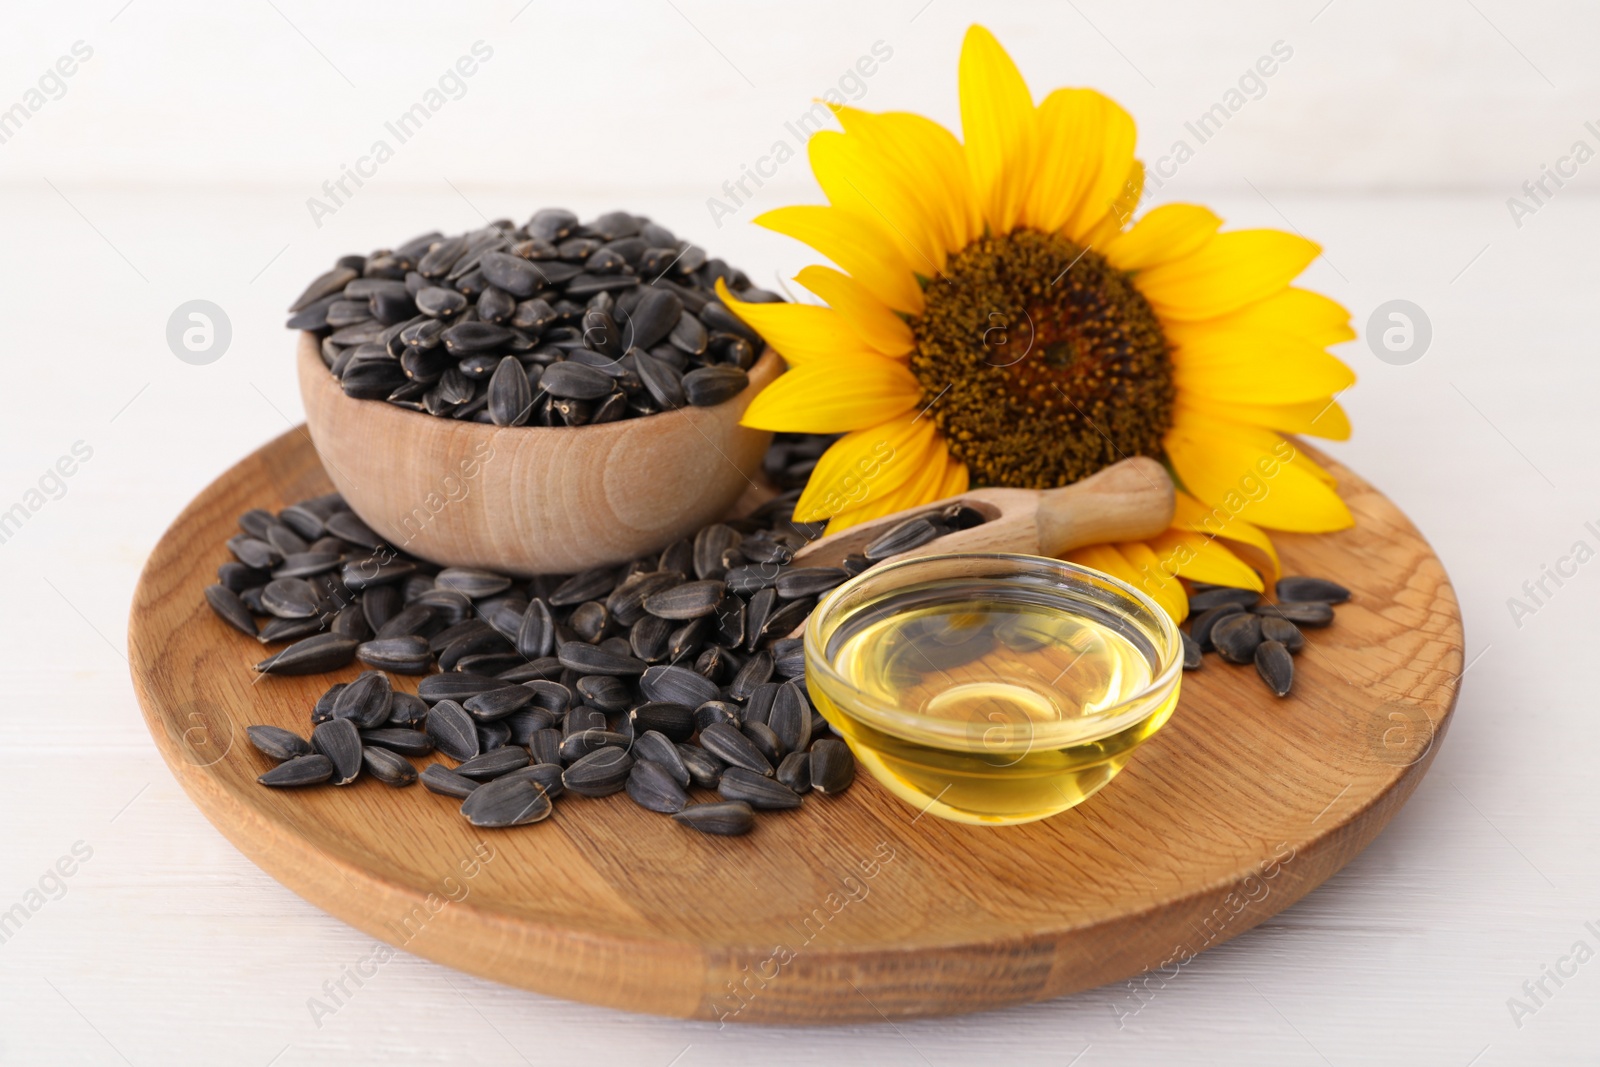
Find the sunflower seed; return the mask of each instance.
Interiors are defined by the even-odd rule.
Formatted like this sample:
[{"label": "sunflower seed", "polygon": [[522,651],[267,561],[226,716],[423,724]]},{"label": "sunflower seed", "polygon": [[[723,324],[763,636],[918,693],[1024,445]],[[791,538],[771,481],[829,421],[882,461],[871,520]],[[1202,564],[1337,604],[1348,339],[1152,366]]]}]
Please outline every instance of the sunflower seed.
[{"label": "sunflower seed", "polygon": [[774,672],[773,661],[770,651],[763,649],[753,654],[738,671],[727,687],[729,698],[736,701],[746,700],[759,686],[770,682]]},{"label": "sunflower seed", "polygon": [[484,722],[502,719],[531,701],[535,695],[533,690],[523,685],[512,685],[470,697],[463,703],[463,708],[477,720]]},{"label": "sunflower seed", "polygon": [[643,607],[649,614],[676,621],[692,619],[714,614],[722,602],[726,591],[725,583],[720,578],[681,583],[647,596],[643,602]]},{"label": "sunflower seed", "polygon": [[452,672],[426,676],[419,682],[417,695],[430,705],[446,700],[455,701],[464,701],[480,694],[503,688],[507,682],[495,677],[462,672]]},{"label": "sunflower seed", "polygon": [[773,730],[765,723],[750,721],[741,724],[740,731],[753,744],[770,766],[775,767],[788,751],[783,742]]},{"label": "sunflower seed", "polygon": [[412,764],[402,756],[388,749],[368,747],[362,750],[362,767],[375,778],[392,787],[404,787],[413,784],[418,778],[417,772]]},{"label": "sunflower seed", "polygon": [[562,740],[575,734],[588,730],[605,730],[607,726],[605,715],[597,709],[580,706],[571,708],[561,719]]},{"label": "sunflower seed", "polygon": [[630,749],[632,738],[628,734],[606,729],[602,727],[586,728],[574,731],[563,737],[559,752],[562,761],[569,763],[603,748]]},{"label": "sunflower seed", "polygon": [[1186,671],[1199,670],[1202,665],[1202,654],[1200,646],[1189,633],[1180,631],[1183,651],[1183,664],[1182,669]]},{"label": "sunflower seed", "polygon": [[205,597],[214,612],[228,624],[253,637],[257,637],[257,626],[248,608],[234,591],[221,584],[214,584],[206,588]]},{"label": "sunflower seed", "polygon": [[333,707],[340,693],[347,687],[348,683],[337,683],[324,692],[318,699],[311,714],[311,721],[313,725],[333,719]]},{"label": "sunflower seed", "polygon": [[543,708],[525,707],[502,720],[510,732],[509,742],[526,747],[530,745],[535,732],[541,730],[550,728],[555,720],[551,713]]},{"label": "sunflower seed", "polygon": [[791,751],[780,763],[775,774],[776,779],[797,794],[802,795],[811,790],[811,755],[804,751]]},{"label": "sunflower seed", "polygon": [[754,648],[788,634],[805,621],[815,604],[815,599],[809,597],[784,604],[770,615],[758,632],[754,633],[747,642],[747,648]]},{"label": "sunflower seed", "polygon": [[680,752],[679,747],[658,731],[648,730],[636,735],[631,751],[636,760],[653,762],[663,767],[681,788],[688,788],[692,780],[691,775]]},{"label": "sunflower seed", "polygon": [[360,728],[376,728],[388,719],[392,705],[393,691],[388,678],[379,671],[371,671],[363,674],[341,691],[334,702],[332,712],[334,719],[351,719]]},{"label": "sunflower seed", "polygon": [[571,360],[550,364],[544,371],[540,379],[540,388],[552,397],[577,400],[597,400],[608,395],[615,387],[612,379],[600,370]]},{"label": "sunflower seed", "polygon": [[1292,653],[1298,652],[1304,647],[1305,639],[1303,633],[1290,621],[1276,616],[1266,615],[1261,617],[1261,629],[1264,640],[1276,641],[1284,645],[1287,650]]},{"label": "sunflower seed", "polygon": [[742,367],[717,365],[696,368],[682,377],[682,389],[688,404],[699,407],[708,407],[720,404],[740,394],[749,384],[748,374]]},{"label": "sunflower seed", "polygon": [[898,524],[875,539],[864,548],[862,554],[870,561],[875,563],[901,553],[921,547],[945,532],[927,518],[918,516]]},{"label": "sunflower seed", "polygon": [[373,668],[404,674],[422,674],[427,672],[432,665],[433,659],[428,640],[418,635],[409,635],[377,638],[361,643],[356,650],[356,657]]},{"label": "sunflower seed", "polygon": [[675,748],[689,777],[691,784],[700,788],[715,789],[725,765],[721,760],[698,746],[685,744],[675,744]]},{"label": "sunflower seed", "polygon": [[319,754],[297,756],[280,764],[258,777],[257,781],[264,786],[279,788],[292,788],[318,784],[329,781],[334,772],[333,764],[326,756]]},{"label": "sunflower seed", "polygon": [[616,676],[600,675],[592,675],[579,678],[575,685],[576,691],[588,705],[610,713],[619,713],[627,710],[632,698],[627,687]]},{"label": "sunflower seed", "polygon": [[691,707],[676,703],[652,701],[637,706],[627,716],[636,734],[648,731],[658,731],[673,741],[687,742],[696,730],[695,712]]},{"label": "sunflower seed", "polygon": [[529,761],[528,751],[520,746],[507,745],[486,751],[464,761],[455,769],[456,773],[465,777],[481,780],[496,778],[511,771],[527,765]]},{"label": "sunflower seed", "polygon": [[530,659],[536,659],[552,655],[555,645],[555,626],[548,606],[543,599],[536,597],[531,599],[524,613],[515,642],[516,651],[521,655]]},{"label": "sunflower seed", "polygon": [[740,801],[690,804],[672,816],[675,821],[703,833],[721,836],[735,836],[748,833],[754,826],[754,812],[750,804]]},{"label": "sunflower seed", "polygon": [[387,725],[393,727],[413,727],[419,730],[424,722],[428,705],[412,693],[395,692],[392,697],[390,712]]},{"label": "sunflower seed", "polygon": [[1214,628],[1218,622],[1230,615],[1240,613],[1243,609],[1237,603],[1226,603],[1193,617],[1189,634],[1203,652],[1216,650],[1211,638]]},{"label": "sunflower seed", "polygon": [[603,603],[596,601],[588,601],[575,608],[569,617],[568,624],[580,640],[590,643],[598,643],[603,636],[610,622],[610,617]]},{"label": "sunflower seed", "polygon": [[436,578],[436,588],[456,591],[473,600],[478,600],[493,596],[511,587],[511,579],[502,575],[480,569],[451,567],[441,570]]},{"label": "sunflower seed", "polygon": [[432,738],[421,730],[396,727],[381,727],[374,729],[362,730],[360,734],[364,746],[384,748],[408,756],[421,756],[433,752],[434,746]]},{"label": "sunflower seed", "polygon": [[541,786],[526,777],[510,777],[482,784],[463,800],[460,813],[474,826],[485,828],[500,828],[532,824],[549,817],[553,809],[551,799]]},{"label": "sunflower seed", "polygon": [[432,738],[438,750],[460,761],[465,761],[479,754],[479,739],[472,717],[454,700],[445,699],[437,702],[430,708],[425,725],[427,734]]},{"label": "sunflower seed", "polygon": [[529,740],[528,746],[532,762],[561,764],[560,748],[562,739],[560,730],[552,728],[542,728],[534,731]]},{"label": "sunflower seed", "polygon": [[693,541],[693,559],[696,578],[703,580],[723,578],[728,570],[722,557],[728,549],[740,547],[742,536],[731,527],[720,522],[700,529]]},{"label": "sunflower seed", "polygon": [[681,667],[669,665],[656,665],[644,670],[640,682],[640,691],[646,700],[684,705],[693,708],[720,696],[720,689],[715,683],[691,670]]},{"label": "sunflower seed", "polygon": [[1265,640],[1256,648],[1253,658],[1257,672],[1271,690],[1279,697],[1287,696],[1292,686],[1294,670],[1291,654],[1283,644],[1275,640]]},{"label": "sunflower seed", "polygon": [[761,590],[774,587],[781,574],[781,568],[770,564],[732,566],[726,571],[725,580],[730,592],[742,596],[749,596]]},{"label": "sunflower seed", "polygon": [[789,681],[780,686],[771,708],[767,724],[780,743],[782,753],[805,751],[810,744],[810,706],[804,693],[797,682]]},{"label": "sunflower seed", "polygon": [[593,797],[605,796],[623,790],[634,763],[633,758],[624,747],[603,747],[584,755],[565,769],[562,778],[566,790],[579,795]]},{"label": "sunflower seed", "polygon": [[718,723],[701,730],[699,737],[699,746],[726,763],[769,776],[774,772],[771,763],[756,745],[735,726]]},{"label": "sunflower seed", "polygon": [[507,670],[502,671],[495,676],[502,682],[522,684],[535,680],[558,680],[568,671],[554,655],[531,660],[526,660]]},{"label": "sunflower seed", "polygon": [[793,809],[801,806],[802,798],[792,789],[772,778],[736,765],[724,770],[717,788],[718,794],[728,801],[743,801],[757,809],[770,810]]},{"label": "sunflower seed", "polygon": [[332,781],[334,785],[346,785],[354,781],[360,772],[362,761],[362,742],[356,726],[350,719],[335,719],[319,724],[312,730],[311,743],[314,749],[329,759],[333,766]]},{"label": "sunflower seed", "polygon": [[618,578],[615,569],[610,567],[597,567],[577,574],[565,581],[545,598],[551,607],[571,607],[586,601],[603,598],[615,588]]},{"label": "sunflower seed", "polygon": [[[381,639],[422,635],[436,619],[434,609],[423,603],[411,603],[390,614],[376,629],[376,638]],[[368,589],[362,594],[364,610],[367,606],[367,602],[375,593],[386,592],[398,599],[399,591],[395,586],[381,586]],[[368,622],[372,620],[372,613],[368,611]],[[383,610],[380,604],[379,611]]]},{"label": "sunflower seed", "polygon": [[674,664],[697,653],[708,638],[713,628],[713,620],[707,616],[690,621],[672,631],[668,637],[667,658]]},{"label": "sunflower seed", "polygon": [[630,655],[619,654],[602,647],[579,641],[570,641],[560,646],[557,656],[563,665],[584,675],[596,675],[633,676],[646,673],[648,666],[645,662]]},{"label": "sunflower seed", "polygon": [[1253,590],[1228,587],[1213,587],[1195,593],[1189,599],[1190,610],[1195,613],[1207,611],[1225,604],[1235,604],[1247,610],[1260,600],[1260,595]]},{"label": "sunflower seed", "polygon": [[506,746],[510,743],[510,728],[502,719],[490,722],[477,722],[477,729],[480,753],[486,752]]},{"label": "sunflower seed", "polygon": [[456,773],[443,765],[435,763],[424,768],[420,775],[420,781],[431,793],[464,799],[479,788],[479,783]]},{"label": "sunflower seed", "polygon": [[746,721],[769,722],[771,710],[781,687],[781,683],[769,682],[755,687],[746,703],[741,718]]},{"label": "sunflower seed", "polygon": [[1276,604],[1258,604],[1253,610],[1257,615],[1281,618],[1303,627],[1322,627],[1331,624],[1334,613],[1331,603],[1323,601],[1281,601]]},{"label": "sunflower seed", "polygon": [[786,569],[776,582],[775,587],[778,596],[785,599],[798,599],[819,595],[843,583],[850,576],[840,568],[822,567],[800,567]]},{"label": "sunflower seed", "polygon": [[564,715],[572,705],[573,691],[562,683],[548,679],[535,679],[522,683],[532,694],[532,703],[535,707],[545,710],[554,718]]},{"label": "sunflower seed", "polygon": [[311,754],[313,750],[309,742],[294,732],[271,725],[256,725],[247,727],[247,736],[254,746],[260,751],[271,758],[283,761]]},{"label": "sunflower seed", "polygon": [[352,661],[359,642],[332,634],[317,634],[298,641],[255,665],[257,672],[284,675],[299,675],[323,673],[344,667]]},{"label": "sunflower seed", "polygon": [[1262,641],[1261,618],[1256,614],[1242,612],[1227,617],[1213,627],[1210,636],[1212,644],[1223,659],[1231,663],[1244,664],[1251,662],[1258,646]]},{"label": "sunflower seed", "polygon": [[632,349],[629,354],[633,360],[639,377],[653,401],[663,409],[671,410],[683,407],[687,401],[681,373],[677,368],[641,349]]},{"label": "sunflower seed", "polygon": [[635,759],[625,785],[626,792],[635,803],[647,810],[667,814],[679,813],[687,804],[687,795],[683,787],[664,766],[649,759]]},{"label": "sunflower seed", "polygon": [[520,779],[529,781],[541,788],[549,798],[553,800],[562,794],[565,789],[562,779],[563,768],[559,764],[531,763],[526,766],[511,771],[495,780]]},{"label": "sunflower seed", "polygon": [[1350,590],[1335,582],[1325,579],[1300,576],[1286,576],[1276,581],[1275,592],[1279,601],[1308,602],[1322,602],[1332,604],[1344,603],[1350,599]]},{"label": "sunflower seed", "polygon": [[811,761],[810,778],[813,788],[824,794],[836,795],[848,789],[855,777],[855,761],[849,747],[842,741],[831,738],[823,738],[813,744],[810,751]]}]

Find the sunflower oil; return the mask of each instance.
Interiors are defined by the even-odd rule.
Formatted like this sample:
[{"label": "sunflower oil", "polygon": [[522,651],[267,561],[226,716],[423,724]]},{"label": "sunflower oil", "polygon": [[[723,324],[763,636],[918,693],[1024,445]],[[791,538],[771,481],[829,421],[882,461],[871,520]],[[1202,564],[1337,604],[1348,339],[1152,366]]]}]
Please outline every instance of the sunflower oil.
[{"label": "sunflower oil", "polygon": [[[913,806],[944,818],[972,823],[1001,824],[1034,821],[1066,810],[1097,792],[1120,770],[1136,747],[1166,721],[1177,702],[1177,685],[1137,702],[1151,685],[1159,659],[1146,631],[1112,611],[1074,604],[1039,589],[957,580],[892,592],[839,624],[826,645],[835,678],[815,675],[808,682],[819,710],[849,741],[856,754],[881,781]],[[1133,701],[1108,719],[1098,714]]]}]

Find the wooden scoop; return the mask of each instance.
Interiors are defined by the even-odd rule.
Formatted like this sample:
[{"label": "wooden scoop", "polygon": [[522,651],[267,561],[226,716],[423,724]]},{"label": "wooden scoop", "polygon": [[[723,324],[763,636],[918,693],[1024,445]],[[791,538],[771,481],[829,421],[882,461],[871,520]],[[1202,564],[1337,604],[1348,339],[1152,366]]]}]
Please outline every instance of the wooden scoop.
[{"label": "wooden scoop", "polygon": [[838,566],[848,554],[858,553],[881,536],[914,516],[931,513],[960,502],[982,513],[987,521],[980,525],[942,535],[890,559],[958,552],[1010,552],[1054,557],[1086,545],[1154,536],[1167,529],[1174,514],[1174,487],[1165,469],[1154,459],[1140,456],[1126,459],[1072,485],[1050,490],[996,488],[980,489],[869,521],[813,542],[797,552],[793,566]]}]

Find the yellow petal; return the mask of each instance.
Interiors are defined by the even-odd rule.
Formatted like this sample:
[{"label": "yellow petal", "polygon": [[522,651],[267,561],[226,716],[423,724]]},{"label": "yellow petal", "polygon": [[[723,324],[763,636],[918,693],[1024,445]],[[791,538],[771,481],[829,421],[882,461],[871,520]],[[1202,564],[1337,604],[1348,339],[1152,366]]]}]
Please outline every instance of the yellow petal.
[{"label": "yellow petal", "polygon": [[802,269],[796,276],[797,281],[826,302],[854,331],[863,341],[882,354],[897,357],[909,354],[914,345],[914,338],[909,325],[852,278],[834,269],[813,264]]},{"label": "yellow petal", "polygon": [[967,169],[964,151],[952,132],[922,116],[904,112],[866,113],[844,106],[834,110],[846,132],[863,137],[879,151],[886,165],[892,165],[916,195],[932,228],[942,234],[946,253],[955,253],[983,234],[984,221]]},{"label": "yellow petal", "polygon": [[920,314],[923,308],[923,296],[910,267],[874,221],[830,206],[799,205],[775,209],[755,218],[755,223],[802,241],[833,261],[882,302],[895,309],[913,315]]},{"label": "yellow petal", "polygon": [[1187,594],[1173,571],[1149,544],[1142,542],[1118,542],[1115,547],[1137,573],[1138,580],[1131,584],[1154,600],[1177,622],[1183,621],[1188,612]]},{"label": "yellow petal", "polygon": [[1181,622],[1187,615],[1187,598],[1178,582],[1151,580],[1149,589],[1145,588],[1146,573],[1137,566],[1114,545],[1100,544],[1073,550],[1063,557],[1067,561],[1099,571],[1148,594],[1177,621]]},{"label": "yellow petal", "polygon": [[1139,272],[1134,282],[1161,317],[1188,320],[1218,317],[1283,290],[1321,252],[1318,245],[1294,234],[1264,229],[1219,233],[1193,254]]},{"label": "yellow petal", "polygon": [[1220,507],[1261,527],[1299,532],[1324,532],[1350,527],[1354,520],[1321,469],[1293,444],[1270,430],[1229,422],[1180,406],[1165,440],[1167,456],[1185,489],[1204,503]]},{"label": "yellow petal", "polygon": [[1139,205],[1144,184],[1144,167],[1138,160],[1134,160],[1121,187],[1109,210],[1105,212],[1098,222],[1090,226],[1074,239],[1080,246],[1094,248],[1104,245],[1131,220]]},{"label": "yellow petal", "polygon": [[942,498],[948,468],[944,454],[947,450],[942,438],[935,437],[924,461],[916,465],[911,478],[901,486],[862,506],[835,514],[826,528],[827,534],[835,533],[859,523],[898,512],[917,508]]},{"label": "yellow petal", "polygon": [[1036,136],[1036,118],[1031,96],[1017,68],[992,34],[982,26],[972,25],[965,36],[959,64],[960,104],[968,171],[992,233],[1008,234],[1017,224],[1031,177]]},{"label": "yellow petal", "polygon": [[807,146],[813,172],[831,204],[854,215],[875,220],[886,238],[896,246],[903,260],[924,277],[934,277],[943,270],[946,254],[941,235],[936,228],[932,233],[912,193],[902,185],[901,177],[880,161],[859,136],[826,130],[813,134]]},{"label": "yellow petal", "polygon": [[740,301],[731,294],[722,280],[718,278],[716,285],[717,298],[754,330],[793,367],[828,358],[842,358],[858,355],[863,358],[881,358],[877,351],[866,344],[839,313],[832,308],[790,303],[756,303]]},{"label": "yellow petal", "polygon": [[939,499],[955,496],[967,492],[970,486],[970,476],[969,471],[965,464],[951,455],[948,459],[948,468],[943,482],[939,490]]},{"label": "yellow petal", "polygon": [[1188,255],[1198,250],[1220,229],[1221,219],[1205,207],[1187,204],[1169,204],[1155,208],[1146,214],[1128,230],[1109,239],[1101,249],[1102,254],[1115,266],[1124,271],[1136,271]]},{"label": "yellow petal", "polygon": [[[1345,308],[1326,296],[1296,287],[1289,287],[1223,316],[1195,324],[1196,326],[1246,330],[1261,329],[1297,335],[1319,349],[1356,338],[1356,333],[1350,326],[1350,314]],[[1173,324],[1174,328],[1186,324]]]},{"label": "yellow petal", "polygon": [[1274,580],[1281,574],[1281,564],[1277,551],[1270,538],[1259,528],[1219,507],[1208,507],[1184,491],[1178,489],[1175,494],[1175,510],[1172,526],[1175,530],[1188,531],[1211,538],[1220,537],[1247,545],[1257,550],[1269,561]]},{"label": "yellow petal", "polygon": [[1259,592],[1265,591],[1262,577],[1215,539],[1183,530],[1170,530],[1150,540],[1150,547],[1161,562],[1163,573],[1173,573],[1189,580],[1249,589]]},{"label": "yellow petal", "polygon": [[1185,402],[1214,417],[1269,428],[1285,433],[1303,434],[1333,440],[1349,440],[1352,426],[1341,405],[1330,399],[1320,398],[1309,402],[1290,404],[1242,404],[1197,397],[1186,397]]},{"label": "yellow petal", "polygon": [[838,433],[862,429],[882,423],[915,407],[922,398],[919,385],[902,363],[881,356],[865,355],[858,358],[816,360],[790,369],[757,394],[741,421],[745,425],[764,430],[810,433]]},{"label": "yellow petal", "polygon": [[1028,226],[1046,232],[1062,231],[1073,239],[1102,217],[1122,190],[1133,155],[1136,133],[1134,121],[1118,104],[1093,89],[1059,89],[1049,94],[1037,109],[1038,136],[1036,161],[1022,220]]},{"label": "yellow petal", "polygon": [[1355,376],[1342,361],[1294,336],[1263,331],[1218,331],[1194,335],[1176,344],[1172,356],[1174,379],[1182,395],[1194,394],[1236,403],[1277,404],[1308,402],[1333,396],[1354,384]]},{"label": "yellow petal", "polygon": [[[866,505],[903,485],[920,465],[929,461],[935,430],[934,422],[911,412],[875,426],[850,433],[831,444],[818,461],[794,509],[795,522],[813,522]],[[942,462],[942,455],[931,458]]]}]

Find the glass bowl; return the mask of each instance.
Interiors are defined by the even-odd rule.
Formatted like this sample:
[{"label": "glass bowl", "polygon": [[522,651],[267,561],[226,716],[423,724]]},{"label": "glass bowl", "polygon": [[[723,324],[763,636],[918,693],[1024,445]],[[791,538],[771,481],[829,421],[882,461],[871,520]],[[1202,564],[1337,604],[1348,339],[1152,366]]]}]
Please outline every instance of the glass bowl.
[{"label": "glass bowl", "polygon": [[1102,572],[1054,559],[1012,554],[956,554],[914,558],[870,569],[831,592],[812,612],[803,636],[809,693],[820,712],[845,739],[861,764],[896,795],[921,811],[958,822],[999,825],[1035,821],[1071,808],[1103,788],[1174,711],[1181,681],[1182,647],[1179,629],[1153,599]]}]

